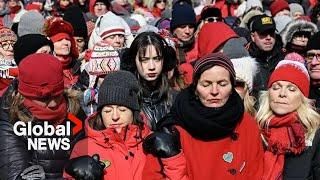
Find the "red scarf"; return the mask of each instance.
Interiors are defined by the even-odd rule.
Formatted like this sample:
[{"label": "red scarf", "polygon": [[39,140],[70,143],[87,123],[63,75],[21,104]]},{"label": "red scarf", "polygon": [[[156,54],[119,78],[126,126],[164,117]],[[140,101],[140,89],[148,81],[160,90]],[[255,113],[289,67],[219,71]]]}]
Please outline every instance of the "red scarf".
[{"label": "red scarf", "polygon": [[67,115],[67,104],[65,98],[62,98],[62,100],[60,104],[53,110],[46,107],[41,106],[35,103],[31,100],[27,98],[25,98],[23,102],[23,105],[30,111],[33,116],[37,118],[37,120],[46,121],[52,122],[50,123],[54,125],[56,125],[54,126],[61,124],[65,119]]},{"label": "red scarf", "polygon": [[15,5],[17,6],[10,7],[10,13],[12,14],[16,14],[21,8],[21,6],[19,5]]},{"label": "red scarf", "polygon": [[268,145],[267,149],[264,155],[264,175],[263,180],[278,180],[282,179],[282,174],[284,165],[285,155],[287,153],[292,153],[296,155],[301,153],[305,148],[305,133],[303,125],[299,121],[297,113],[291,113],[281,117],[273,117],[269,124],[269,128],[263,130],[263,134],[267,141]]},{"label": "red scarf", "polygon": [[63,68],[64,80],[64,87],[69,88],[73,85],[78,81],[78,76],[75,76],[72,72],[71,68],[69,66],[72,60],[73,59],[69,56],[58,56],[58,58],[61,63]]}]

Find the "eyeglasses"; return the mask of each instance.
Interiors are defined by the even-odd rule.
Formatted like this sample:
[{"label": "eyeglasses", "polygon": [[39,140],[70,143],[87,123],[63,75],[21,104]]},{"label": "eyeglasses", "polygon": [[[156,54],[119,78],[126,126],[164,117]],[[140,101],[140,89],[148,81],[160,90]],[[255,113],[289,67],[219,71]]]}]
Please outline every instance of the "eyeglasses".
[{"label": "eyeglasses", "polygon": [[316,57],[317,61],[320,62],[320,53],[316,54],[318,53],[307,53],[306,58],[307,63],[311,63],[314,58]]},{"label": "eyeglasses", "polygon": [[222,20],[222,18],[218,17],[209,17],[205,19],[205,21],[210,22],[221,22]]},{"label": "eyeglasses", "polygon": [[1,46],[5,51],[9,50],[10,46],[13,48],[14,42],[13,41],[11,42],[3,42],[2,41]]}]

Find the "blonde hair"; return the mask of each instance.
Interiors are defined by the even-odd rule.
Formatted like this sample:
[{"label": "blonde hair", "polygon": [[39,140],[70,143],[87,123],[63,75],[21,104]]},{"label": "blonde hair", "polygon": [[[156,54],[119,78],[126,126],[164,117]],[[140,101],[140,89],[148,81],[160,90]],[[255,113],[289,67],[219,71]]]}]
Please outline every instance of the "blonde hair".
[{"label": "blonde hair", "polygon": [[[33,117],[31,113],[29,112],[23,111],[22,105],[24,98],[19,92],[12,94],[12,102],[10,106],[9,117],[12,122],[16,121],[18,119],[21,121],[25,122],[32,121],[33,119]],[[79,112],[80,108],[80,104],[79,100],[80,96],[80,92],[76,90],[72,89],[65,89],[64,92],[64,96],[67,100],[68,106],[67,111],[75,115]]]},{"label": "blonde hair", "polygon": [[245,111],[249,113],[250,115],[254,117],[256,115],[256,111],[254,107],[254,105],[256,101],[255,97],[250,95],[249,92],[248,87],[247,89],[247,85],[245,85],[246,91],[246,92],[243,98]]},{"label": "blonde hair", "polygon": [[[306,130],[306,139],[312,140],[320,124],[320,114],[316,111],[314,106],[313,101],[303,96],[302,98],[302,102],[300,106],[296,111],[298,115],[300,121],[304,126]],[[261,93],[259,100],[260,105],[256,117],[257,121],[259,125],[262,129],[268,128],[268,125],[271,119],[274,115],[274,114],[270,107],[269,102],[269,91],[265,91]]]}]

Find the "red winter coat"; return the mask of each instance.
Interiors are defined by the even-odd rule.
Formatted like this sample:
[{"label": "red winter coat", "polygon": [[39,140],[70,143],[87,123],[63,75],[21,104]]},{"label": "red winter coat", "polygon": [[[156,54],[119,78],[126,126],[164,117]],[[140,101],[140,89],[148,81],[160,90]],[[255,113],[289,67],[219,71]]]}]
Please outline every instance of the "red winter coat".
[{"label": "red winter coat", "polygon": [[180,134],[181,143],[187,163],[188,176],[190,180],[257,180],[261,179],[263,171],[263,148],[258,127],[255,121],[249,114],[245,113],[241,121],[234,131],[238,134],[234,138],[228,137],[219,140],[206,142],[192,137],[187,131],[180,127],[177,127]]},{"label": "red winter coat", "polygon": [[[104,173],[104,180],[131,180],[154,179],[160,179],[181,180],[176,177],[176,167],[179,167],[179,171],[186,172],[185,161],[182,153],[176,157],[165,159],[168,165],[164,165],[163,171],[166,175],[166,178],[159,169],[153,169],[153,166],[148,166],[148,161],[154,162],[158,162],[156,158],[150,155],[146,155],[143,151],[141,138],[137,138],[140,130],[137,125],[129,125],[126,136],[126,140],[122,140],[125,136],[125,129],[119,134],[112,129],[108,128],[104,130],[99,131],[92,129],[87,122],[96,118],[96,113],[87,119],[85,128],[86,132],[86,138],[78,142],[73,149],[70,159],[81,156],[86,155],[92,156],[94,154],[99,154],[101,161],[110,161],[110,166],[105,168]],[[142,138],[144,138],[151,132],[146,125],[142,131]],[[69,175],[65,172],[64,177],[70,179]],[[159,163],[156,167],[160,167]]]}]

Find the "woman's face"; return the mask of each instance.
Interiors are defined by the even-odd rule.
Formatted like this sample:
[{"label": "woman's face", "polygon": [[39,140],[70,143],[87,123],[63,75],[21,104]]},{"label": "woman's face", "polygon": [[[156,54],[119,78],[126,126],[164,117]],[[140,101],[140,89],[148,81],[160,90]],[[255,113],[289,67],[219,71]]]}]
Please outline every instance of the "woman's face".
[{"label": "woman's face", "polygon": [[104,42],[112,46],[114,49],[118,49],[124,47],[124,43],[125,39],[124,35],[118,34],[114,35],[112,35],[107,37],[103,39]]},{"label": "woman's face", "polygon": [[13,57],[13,46],[15,42],[13,41],[4,41],[0,43],[0,53],[4,58],[5,59],[12,59]]},{"label": "woman's face", "polygon": [[302,46],[306,47],[308,42],[308,40],[311,35],[311,33],[305,32],[299,32],[295,33],[295,34],[292,39],[292,44],[300,46]]},{"label": "woman's face", "polygon": [[65,7],[69,6],[70,2],[69,0],[60,0],[60,5],[61,7]]},{"label": "woman's face", "polygon": [[126,5],[128,3],[127,0],[115,0],[116,2],[117,3],[122,6]]},{"label": "woman's face", "polygon": [[80,53],[84,51],[85,41],[83,37],[74,37],[74,39],[76,43],[79,54]]},{"label": "woman's face", "polygon": [[235,85],[235,89],[238,94],[239,94],[242,99],[244,98],[246,93],[247,93],[248,89],[245,82],[243,81],[239,81],[237,80]]},{"label": "woman's face", "polygon": [[121,132],[122,128],[132,123],[133,121],[133,112],[128,108],[124,106],[114,105],[108,105],[104,106],[101,113],[103,122],[106,128],[114,128],[119,133]]},{"label": "woman's face", "polygon": [[203,72],[200,77],[198,83],[197,82],[196,92],[195,92],[198,96],[202,104],[207,107],[217,108],[218,107],[222,107],[227,101],[232,91],[232,86],[229,72],[224,68],[220,66],[214,66],[209,69]]},{"label": "woman's face", "polygon": [[61,56],[66,56],[70,54],[71,47],[71,43],[70,40],[64,39],[61,40],[54,43],[54,53],[55,51],[56,55]]},{"label": "woman's face", "polygon": [[163,10],[165,9],[166,5],[166,0],[156,0],[156,4],[155,4],[158,9]]},{"label": "woman's face", "polygon": [[270,107],[273,112],[278,115],[284,115],[295,111],[299,108],[302,103],[303,95],[302,93],[296,85],[290,82],[286,81],[277,81],[272,84],[268,91],[269,91],[269,99]]},{"label": "woman's face", "polygon": [[149,81],[155,81],[161,74],[163,67],[163,57],[157,54],[157,52],[154,46],[152,45],[148,45],[146,49],[145,55],[141,57],[139,57],[139,53],[137,54],[135,62],[136,62],[137,69],[139,74],[144,80]]},{"label": "woman's face", "polygon": [[108,12],[107,6],[103,3],[101,2],[97,2],[96,4],[95,2],[94,9],[94,14],[98,17]]},{"label": "woman's face", "polygon": [[59,105],[62,101],[63,100],[63,96],[56,96],[58,97],[54,97],[43,99],[32,99],[30,100],[40,106],[50,108],[48,109],[52,108],[52,109]]},{"label": "woman's face", "polygon": [[4,10],[5,8],[6,4],[4,0],[0,0],[0,10]]},{"label": "woman's face", "polygon": [[50,54],[52,51],[49,45],[44,45],[46,46],[43,46],[36,51],[36,53],[41,53]]}]

